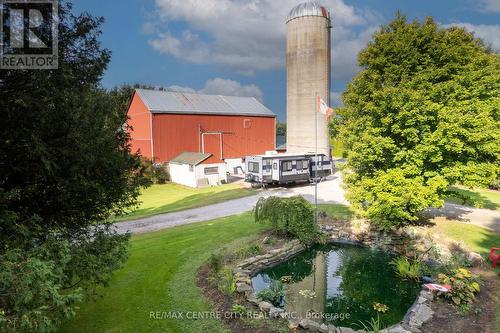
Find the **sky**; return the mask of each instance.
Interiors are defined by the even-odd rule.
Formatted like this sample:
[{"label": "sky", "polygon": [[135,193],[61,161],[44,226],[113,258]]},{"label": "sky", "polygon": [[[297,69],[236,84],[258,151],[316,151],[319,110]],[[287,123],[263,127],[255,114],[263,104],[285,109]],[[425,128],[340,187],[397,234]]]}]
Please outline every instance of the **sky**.
[{"label": "sky", "polygon": [[[173,90],[226,95],[249,96],[256,97],[275,113],[281,121],[286,120],[285,19],[291,8],[304,1],[296,0],[73,0],[75,13],[87,12],[95,16],[104,16],[101,41],[102,46],[112,51],[112,59],[103,78],[103,85],[108,88],[125,84],[141,84],[167,87]],[[423,19],[430,15],[443,26],[459,25],[474,33],[500,52],[500,0],[323,0],[318,2],[330,10],[332,21],[332,42],[331,105],[340,105],[340,96],[345,87],[358,71],[357,54],[365,47],[373,32],[392,20],[396,11],[400,11],[411,19]]]}]

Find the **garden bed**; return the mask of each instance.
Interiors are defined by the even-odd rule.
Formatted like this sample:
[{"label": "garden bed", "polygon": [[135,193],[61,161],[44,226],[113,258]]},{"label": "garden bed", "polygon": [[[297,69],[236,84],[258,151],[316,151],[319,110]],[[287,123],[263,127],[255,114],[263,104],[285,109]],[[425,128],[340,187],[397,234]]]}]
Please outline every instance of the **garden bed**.
[{"label": "garden bed", "polygon": [[[216,285],[209,282],[209,270],[208,265],[203,266],[198,273],[198,284],[205,294],[213,303],[216,311],[231,312],[234,304],[244,305],[247,311],[261,312],[261,318],[249,320],[241,316],[234,318],[225,318],[224,321],[233,332],[277,332],[283,329],[284,321],[288,322],[289,330],[294,331],[303,330],[325,332],[354,332],[349,328],[323,324],[308,320],[296,320],[290,317],[283,309],[272,304],[258,299],[252,285],[251,279],[257,272],[285,261],[303,251],[305,247],[296,240],[288,241],[282,239],[272,246],[266,246],[257,254],[238,259],[233,256],[231,265],[234,279],[234,287],[237,293],[233,295],[228,295],[218,289]],[[464,327],[483,327],[487,330],[494,326],[495,300],[493,296],[488,299],[487,292],[483,290],[478,296],[479,302],[492,305],[480,313],[474,315],[477,320],[468,322],[467,317],[462,317],[456,312],[456,308],[443,301],[432,302],[432,294],[424,290],[420,292],[414,303],[400,323],[394,325],[381,332],[406,332],[422,330],[424,332],[449,332],[454,322],[460,323],[462,320]],[[339,242],[377,248],[387,251],[406,255],[408,251],[408,238],[417,237],[409,230],[387,233],[372,230],[363,223],[349,223],[322,216],[321,230],[327,234],[328,242]],[[419,246],[412,249],[418,253],[428,254],[426,247],[433,240],[425,239],[419,239]],[[460,248],[461,260],[478,259],[476,255]],[[489,288],[490,283],[486,281],[484,288]],[[280,324],[274,326],[273,319]],[[438,318],[433,319],[434,312]],[[446,320],[442,320],[443,316],[447,316]],[[444,251],[445,256],[450,255]],[[491,324],[486,324],[489,319]]]},{"label": "garden bed", "polygon": [[431,307],[435,314],[431,320],[423,325],[422,330],[424,332],[440,333],[459,332],[472,332],[491,333],[495,332],[495,324],[496,298],[498,294],[497,282],[498,276],[494,271],[483,268],[475,268],[471,270],[482,277],[483,283],[480,291],[476,296],[474,303],[475,310],[467,314],[462,314],[457,312],[457,308],[446,302],[441,301],[431,303]]}]

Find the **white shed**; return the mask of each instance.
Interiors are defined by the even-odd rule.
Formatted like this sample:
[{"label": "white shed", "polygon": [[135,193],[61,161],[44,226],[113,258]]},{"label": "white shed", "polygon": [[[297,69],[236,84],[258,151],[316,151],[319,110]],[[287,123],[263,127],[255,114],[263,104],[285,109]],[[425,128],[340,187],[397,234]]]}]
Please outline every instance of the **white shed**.
[{"label": "white shed", "polygon": [[227,181],[226,167],[225,163],[220,163],[204,164],[203,162],[213,155],[209,153],[189,152],[183,152],[169,161],[169,170],[171,181],[180,184],[192,187],[199,187],[212,185],[219,185]]}]

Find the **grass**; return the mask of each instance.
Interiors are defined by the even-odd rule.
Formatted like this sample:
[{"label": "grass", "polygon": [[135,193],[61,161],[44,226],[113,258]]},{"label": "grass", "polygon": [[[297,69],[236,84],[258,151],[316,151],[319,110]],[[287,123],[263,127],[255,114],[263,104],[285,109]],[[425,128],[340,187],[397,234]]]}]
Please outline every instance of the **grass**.
[{"label": "grass", "polygon": [[[457,221],[451,221],[449,220],[436,218],[434,219],[435,225],[432,229],[437,233],[442,234],[456,241],[461,241],[471,250],[481,254],[483,257],[487,257],[492,246],[500,247],[500,234],[482,227]],[[500,278],[496,278],[497,287],[496,300],[495,332],[500,333]],[[486,265],[490,265],[489,259]]]},{"label": "grass", "polygon": [[125,215],[116,218],[115,221],[121,221],[142,218],[154,215],[178,211],[218,203],[224,201],[243,197],[255,194],[251,189],[242,188],[237,184],[227,184],[218,186],[202,188],[190,188],[182,185],[171,183],[168,184],[154,185],[143,190],[139,198],[140,204],[136,209]]},{"label": "grass", "polygon": [[345,151],[343,142],[340,140],[331,138],[330,142],[332,149],[332,156],[334,157],[338,157],[342,158],[346,157],[345,154],[346,153]]},{"label": "grass", "polygon": [[318,206],[318,210],[324,212],[329,216],[336,219],[341,220],[349,221],[354,217],[354,213],[348,206],[340,204],[319,204]]},{"label": "grass", "polygon": [[177,227],[147,234],[133,236],[131,243],[131,256],[123,268],[115,272],[110,286],[101,290],[102,296],[96,300],[82,304],[75,318],[62,327],[61,332],[98,332],[102,333],[121,332],[223,332],[228,331],[221,321],[213,319],[150,319],[150,312],[185,311],[211,311],[211,307],[195,284],[196,270],[209,258],[212,253],[229,244],[251,236],[265,230],[265,226],[254,223],[250,213]]},{"label": "grass", "polygon": [[435,232],[443,235],[457,241],[461,241],[473,251],[484,255],[488,255],[491,247],[494,246],[500,246],[500,235],[494,231],[475,225],[457,221],[449,220],[442,218],[436,218],[432,220],[436,225],[431,229]]},{"label": "grass", "polygon": [[459,186],[454,186],[449,189],[457,193],[448,197],[448,201],[459,204],[471,206],[478,208],[483,208],[495,210],[500,210],[500,191],[498,191],[487,189],[469,189],[465,187]]}]

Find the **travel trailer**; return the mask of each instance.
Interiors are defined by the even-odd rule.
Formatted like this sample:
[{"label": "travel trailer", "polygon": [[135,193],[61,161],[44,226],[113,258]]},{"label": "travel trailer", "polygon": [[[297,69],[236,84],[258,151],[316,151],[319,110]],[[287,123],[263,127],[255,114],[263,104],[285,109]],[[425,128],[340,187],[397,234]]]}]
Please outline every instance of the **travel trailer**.
[{"label": "travel trailer", "polygon": [[299,182],[313,182],[314,180],[319,181],[331,174],[332,166],[332,161],[323,154],[271,154],[267,155],[261,155],[247,156],[245,159],[246,172],[245,181],[255,184],[285,184]]}]

